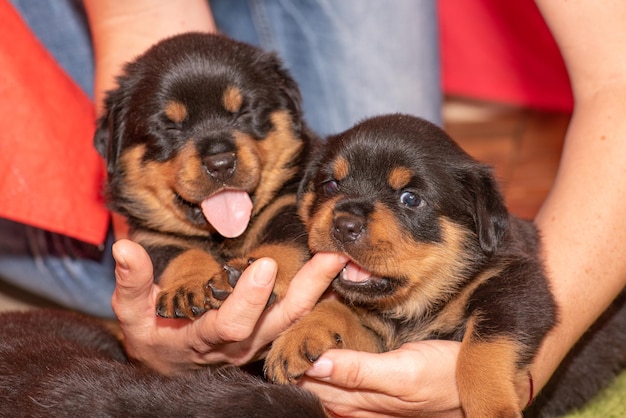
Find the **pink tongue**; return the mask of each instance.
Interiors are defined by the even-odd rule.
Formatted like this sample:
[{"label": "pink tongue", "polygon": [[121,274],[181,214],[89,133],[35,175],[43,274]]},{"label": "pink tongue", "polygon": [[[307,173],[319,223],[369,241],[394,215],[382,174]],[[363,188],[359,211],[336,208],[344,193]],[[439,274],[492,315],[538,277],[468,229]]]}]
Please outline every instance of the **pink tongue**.
[{"label": "pink tongue", "polygon": [[201,208],[204,215],[208,222],[223,236],[229,238],[239,237],[245,230],[249,222],[253,206],[249,196],[246,192],[231,190],[224,190],[204,200],[201,204]]},{"label": "pink tongue", "polygon": [[370,273],[351,262],[349,262],[345,268],[345,273],[344,278],[348,281],[359,283],[367,281],[371,277],[371,273]]}]

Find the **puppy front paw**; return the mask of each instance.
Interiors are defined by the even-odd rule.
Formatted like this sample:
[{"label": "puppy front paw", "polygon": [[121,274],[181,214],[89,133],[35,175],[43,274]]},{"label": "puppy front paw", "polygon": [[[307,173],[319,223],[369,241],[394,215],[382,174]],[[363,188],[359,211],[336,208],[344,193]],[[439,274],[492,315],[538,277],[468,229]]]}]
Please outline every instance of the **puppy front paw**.
[{"label": "puppy front paw", "polygon": [[[201,315],[207,310],[218,307],[229,293],[221,292],[216,288],[211,292],[211,284],[220,281],[224,273],[222,267],[209,253],[196,249],[187,251],[171,261],[158,280],[161,291],[158,297],[156,309],[157,315],[166,318],[188,318],[193,319]],[[233,289],[229,286],[226,291]]]},{"label": "puppy front paw", "polygon": [[269,381],[280,383],[295,383],[325,351],[332,349],[341,348],[361,351],[374,352],[381,352],[384,348],[377,335],[372,330],[361,323],[361,319],[358,313],[335,299],[325,299],[318,303],[314,309],[289,328],[274,341],[266,358],[264,372]]},{"label": "puppy front paw", "polygon": [[232,292],[243,271],[243,269],[227,264],[225,264],[219,273],[213,276],[206,284],[205,289],[206,302],[211,309],[215,309],[219,308]]},{"label": "puppy front paw", "polygon": [[[241,257],[229,260],[223,267],[223,272],[218,276],[214,276],[208,283],[206,291],[207,297],[212,308],[218,308],[230,294],[237,283],[244,270],[257,259],[253,258]],[[276,296],[273,291],[268,300],[267,307],[274,303]]]},{"label": "puppy front paw", "polygon": [[343,338],[340,333],[330,328],[316,329],[305,327],[296,327],[288,330],[274,341],[265,361],[264,373],[269,381],[280,384],[295,383],[326,350],[343,347]]},{"label": "puppy front paw", "polygon": [[176,286],[166,287],[159,293],[156,310],[157,315],[166,318],[188,318],[193,319],[204,313],[210,306],[207,302],[204,289],[207,280],[204,276],[193,280],[177,281]]}]

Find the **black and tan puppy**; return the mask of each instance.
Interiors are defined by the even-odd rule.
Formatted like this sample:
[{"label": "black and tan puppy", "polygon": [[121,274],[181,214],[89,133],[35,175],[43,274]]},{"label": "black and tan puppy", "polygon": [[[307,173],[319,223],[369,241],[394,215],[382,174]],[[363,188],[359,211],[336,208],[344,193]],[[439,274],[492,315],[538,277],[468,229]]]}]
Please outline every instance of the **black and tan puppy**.
[{"label": "black and tan puppy", "polygon": [[342,252],[352,259],[333,283],[333,288],[342,300],[323,300],[314,311],[284,333],[273,345],[266,362],[267,374],[273,380],[281,383],[297,380],[324,351],[338,347],[377,352],[392,350],[407,342],[428,339],[449,339],[462,341],[457,368],[457,381],[462,407],[468,417],[521,417],[518,389],[529,385],[528,367],[544,338],[556,322],[557,312],[538,254],[539,238],[533,225],[508,214],[490,169],[469,157],[442,130],[423,120],[405,115],[390,115],[368,119],[345,132],[330,138],[325,151],[309,172],[303,188],[301,215],[306,222],[311,250],[315,252]]},{"label": "black and tan puppy", "polygon": [[290,418],[296,416],[325,417],[324,408],[314,396],[297,387],[271,385],[234,367],[215,370],[205,369],[173,376],[164,376],[152,370],[129,363],[119,342],[111,332],[98,320],[58,310],[0,313],[0,391],[2,399],[0,403],[0,416],[5,417],[164,417],[279,417]]},{"label": "black and tan puppy", "polygon": [[195,317],[207,309],[219,307],[250,260],[266,256],[275,258],[279,264],[275,295],[281,295],[289,281],[308,256],[304,229],[296,214],[296,193],[306,155],[315,139],[304,123],[300,109],[301,99],[297,86],[275,55],[221,36],[193,33],[178,36],[162,41],[125,67],[116,89],[108,93],[104,114],[99,121],[95,139],[96,147],[106,160],[108,175],[106,194],[111,208],[127,217],[133,238],[147,249],[155,266],[155,277],[162,289],[157,311],[163,317]]},{"label": "black and tan puppy", "polygon": [[[372,118],[329,139],[326,149],[312,163],[302,184],[300,212],[307,225],[310,248],[315,252],[342,252],[352,259],[332,284],[340,300],[325,300],[275,341],[266,360],[266,371],[270,379],[283,383],[296,381],[324,351],[336,347],[376,352],[392,350],[406,342],[428,339],[449,339],[462,341],[457,367],[457,382],[463,409],[468,417],[519,417],[527,399],[519,399],[517,388],[530,385],[528,368],[543,339],[556,322],[557,310],[539,259],[540,242],[534,225],[508,213],[490,168],[472,159],[439,128],[421,119],[405,115],[391,115]],[[626,291],[621,294],[568,355],[525,417],[556,417],[582,405],[607,384],[626,366]]]}]

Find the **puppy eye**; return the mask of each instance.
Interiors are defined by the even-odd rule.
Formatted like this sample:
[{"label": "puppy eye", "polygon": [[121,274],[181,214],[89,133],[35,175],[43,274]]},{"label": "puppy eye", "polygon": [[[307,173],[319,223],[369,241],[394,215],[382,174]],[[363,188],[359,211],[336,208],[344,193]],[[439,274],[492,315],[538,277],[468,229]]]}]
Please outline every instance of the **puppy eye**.
[{"label": "puppy eye", "polygon": [[401,194],[400,198],[400,202],[404,205],[408,207],[412,207],[413,208],[423,206],[425,202],[419,197],[415,194],[411,192],[407,191],[405,191]]},{"label": "puppy eye", "polygon": [[167,131],[172,132],[178,132],[183,130],[183,128],[182,124],[171,124],[166,127],[166,129]]},{"label": "puppy eye", "polygon": [[338,192],[339,189],[338,184],[335,180],[329,180],[322,183],[322,189],[326,195],[332,195]]},{"label": "puppy eye", "polygon": [[174,133],[184,130],[185,125],[185,121],[179,122],[175,122],[168,119],[166,119],[162,124],[162,128],[166,131]]}]

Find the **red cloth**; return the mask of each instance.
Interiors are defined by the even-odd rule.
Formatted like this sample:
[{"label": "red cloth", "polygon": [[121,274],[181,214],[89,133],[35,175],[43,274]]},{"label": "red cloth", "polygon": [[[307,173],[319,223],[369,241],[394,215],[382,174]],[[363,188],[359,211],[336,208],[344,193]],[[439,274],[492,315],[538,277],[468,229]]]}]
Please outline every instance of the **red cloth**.
[{"label": "red cloth", "polygon": [[95,121],[92,103],[64,72],[33,35],[7,0],[0,0],[0,153],[0,216],[96,244],[104,242],[110,216],[104,206],[101,191],[105,172],[103,163],[93,146],[93,136]]},{"label": "red cloth", "polygon": [[504,1],[500,0],[439,0],[443,87],[447,94],[551,110],[572,111],[573,101],[568,76],[557,46],[533,0]]}]

